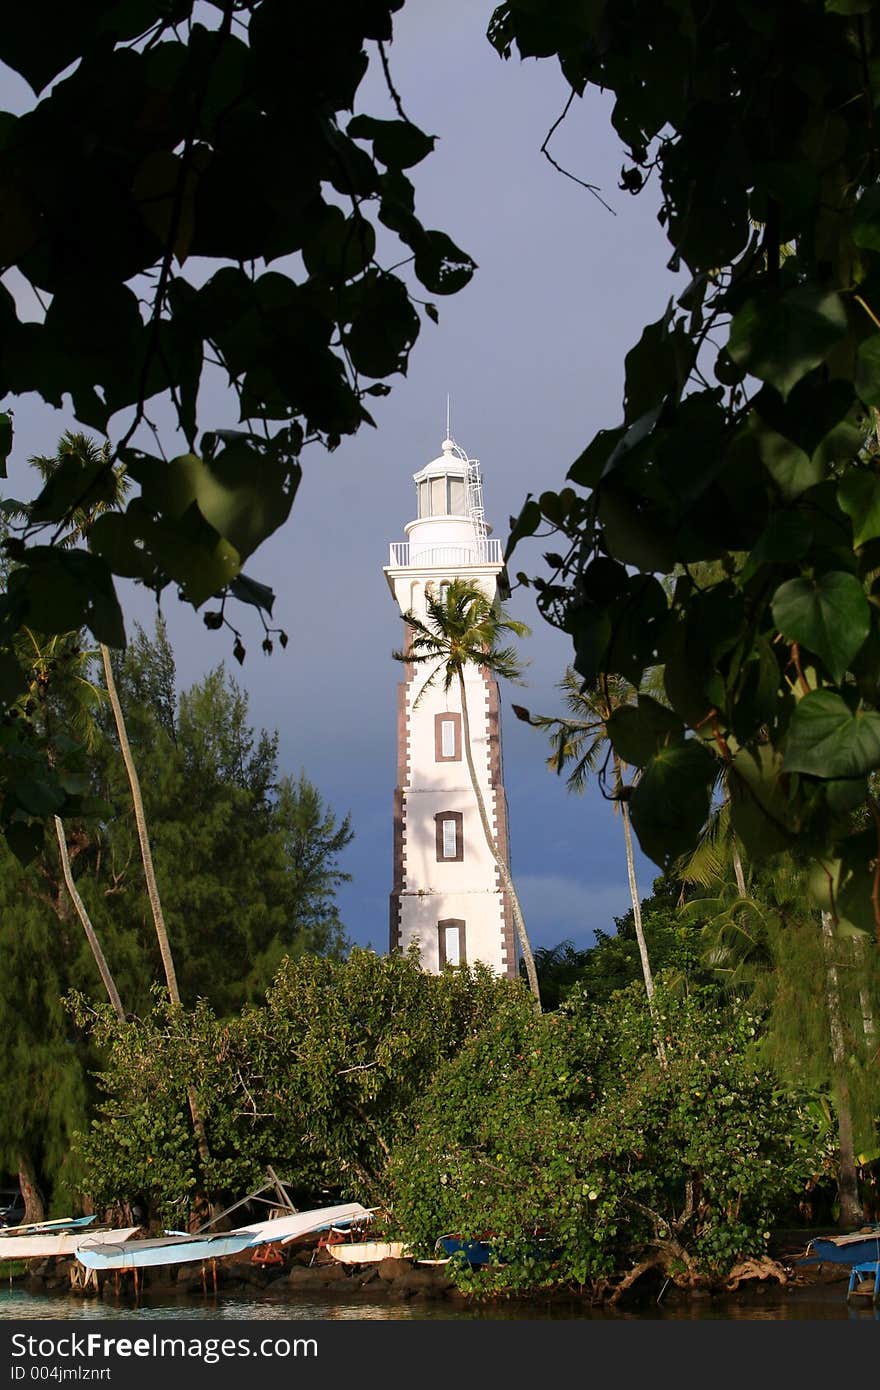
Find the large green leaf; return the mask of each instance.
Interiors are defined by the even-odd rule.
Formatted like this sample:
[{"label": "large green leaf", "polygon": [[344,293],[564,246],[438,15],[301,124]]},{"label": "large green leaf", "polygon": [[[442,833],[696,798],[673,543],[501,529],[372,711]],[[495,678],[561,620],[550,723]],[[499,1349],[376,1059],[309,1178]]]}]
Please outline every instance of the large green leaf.
[{"label": "large green leaf", "polygon": [[418,335],[420,324],[404,284],[391,274],[379,275],[370,270],[360,283],[357,306],[345,339],[355,369],[369,377],[380,378],[405,370],[408,351]]},{"label": "large green leaf", "polygon": [[668,863],[670,859],[692,850],[709,813],[712,787],[719,770],[718,760],[696,739],[660,749],[646,766],[631,796],[630,807],[633,825],[643,851],[658,864]]},{"label": "large green leaf", "polygon": [[762,463],[777,485],[784,499],[791,500],[821,481],[824,475],[824,469],[821,459],[808,454],[795,442],[776,430],[769,428],[763,420],[753,414],[748,421],[747,429],[754,436]]},{"label": "large green leaf", "polygon": [[815,690],[801,699],[793,712],[786,740],[783,766],[786,771],[801,772],[826,779],[851,778],[861,777],[880,765],[880,713],[872,711],[859,711],[854,715],[842,697],[831,690]]},{"label": "large green leaf", "polygon": [[599,670],[603,669],[608,642],[611,635],[611,620],[606,606],[590,602],[582,602],[569,608],[566,619],[567,629],[571,635],[574,648],[574,667],[587,683],[593,682]]},{"label": "large green leaf", "polygon": [[645,505],[630,489],[610,478],[600,488],[598,512],[610,553],[618,560],[646,572],[670,572],[676,559],[674,539]]},{"label": "large green leaf", "polygon": [[835,293],[807,285],[798,287],[781,296],[771,295],[749,300],[736,314],[731,325],[728,349],[731,357],[751,374],[773,385],[785,399],[800,379],[821,363],[847,331],[846,311],[841,298]]},{"label": "large green leaf", "polygon": [[434,149],[435,137],[427,135],[409,121],[393,120],[382,120],[365,115],[357,115],[348,123],[347,134],[355,138],[372,140],[375,157],[389,168],[400,170],[411,167],[425,158]]},{"label": "large green leaf", "polygon": [[772,514],[764,531],[750,553],[739,577],[739,583],[745,584],[762,564],[785,563],[800,560],[809,549],[813,536],[813,527],[807,516],[800,512],[784,511]]},{"label": "large green leaf", "polygon": [[584,487],[593,488],[599,483],[608,460],[627,431],[627,427],[623,425],[613,430],[600,430],[567,471],[567,478]]},{"label": "large green leaf", "polygon": [[101,558],[82,550],[60,550],[51,546],[30,547],[25,553],[24,562],[10,576],[10,591],[25,598],[28,623],[46,635],[74,631],[84,626],[88,627],[99,642],[121,648],[125,646],[124,621],[115,591],[110,570]]},{"label": "large green leaf", "polygon": [[731,807],[731,823],[734,831],[741,841],[749,858],[757,860],[792,847],[795,842],[795,829],[790,823],[787,797],[780,779],[782,771],[782,757],[772,745],[764,743],[749,749],[741,748],[735,753],[727,778]]},{"label": "large green leaf", "polygon": [[812,579],[800,578],[787,581],[777,589],[771,602],[773,618],[778,628],[789,641],[801,643],[821,658],[835,681],[839,682],[866,639],[870,628],[870,607],[861,583],[851,574],[833,571]]},{"label": "large green leaf", "polygon": [[682,320],[672,327],[672,308],[671,304],[662,318],[646,326],[638,343],[625,357],[625,419],[628,426],[653,408],[669,394],[678,397],[683,389],[693,365],[694,347]]},{"label": "large green leaf", "polygon": [[853,546],[859,547],[880,535],[880,478],[871,470],[851,467],[840,480],[837,492],[838,505],[853,520]]},{"label": "large green leaf", "polygon": [[287,519],[301,474],[299,465],[283,462],[271,450],[263,451],[249,443],[247,437],[233,438],[207,461],[191,453],[179,456],[169,462],[141,459],[129,464],[132,474],[141,485],[143,502],[167,521],[179,520],[194,501],[215,533],[230,543],[241,562]]},{"label": "large green leaf", "polygon": [[684,739],[684,725],[674,712],[648,695],[639,695],[637,705],[621,706],[614,710],[608,720],[607,728],[614,750],[623,762],[643,768],[660,748],[680,742]]},{"label": "large green leaf", "polygon": [[477,267],[472,258],[466,253],[460,250],[447,234],[438,230],[427,230],[417,242],[415,248],[414,267],[417,277],[430,292],[438,294],[455,294],[468,283]]},{"label": "large green leaf", "polygon": [[375,234],[372,224],[359,214],[347,218],[339,207],[327,206],[309,238],[303,246],[303,258],[309,274],[326,276],[331,285],[353,278],[361,273],[372,260],[375,250]]},{"label": "large green leaf", "polygon": [[861,343],[857,351],[855,383],[859,396],[865,404],[880,408],[880,333],[875,333]]},{"label": "large green leaf", "polygon": [[853,240],[857,246],[874,251],[880,250],[880,186],[873,184],[865,189],[855,209],[852,232]]},{"label": "large green leaf", "polygon": [[197,608],[209,598],[226,588],[240,571],[240,559],[236,550],[206,522],[197,503],[193,502],[181,517],[170,523],[160,519],[143,521],[145,543],[158,568],[179,584],[185,599]]}]

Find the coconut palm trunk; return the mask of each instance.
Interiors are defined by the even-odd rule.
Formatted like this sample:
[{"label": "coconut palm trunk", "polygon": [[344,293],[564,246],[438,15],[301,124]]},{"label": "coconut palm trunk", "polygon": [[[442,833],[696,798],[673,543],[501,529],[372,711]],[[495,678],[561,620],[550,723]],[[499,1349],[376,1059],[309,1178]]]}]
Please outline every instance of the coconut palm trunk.
[{"label": "coconut palm trunk", "polygon": [[834,956],[834,934],[830,912],[822,911],[821,922],[825,960],[825,991],[835,1082],[840,1157],[838,1175],[839,1199],[839,1224],[843,1227],[857,1228],[865,1219],[858,1189],[849,1087],[846,1069],[846,1051],[843,1027],[839,979]]},{"label": "coconut palm trunk", "polygon": [[78,892],[72,874],[63,823],[56,815],[54,821],[61,865],[65,885],[83,929],[111,1004],[119,1021],[125,1021],[125,1014],[118,990],[86,908]]},{"label": "coconut palm trunk", "polygon": [[463,673],[460,668],[457,673],[461,700],[463,745],[468,769],[482,827],[487,845],[498,868],[505,890],[508,894],[518,938],[524,961],[528,983],[534,999],[537,1012],[541,1012],[540,990],[533,955],[528,938],[519,901],[505,857],[493,836],[474,763],[471,745],[469,716],[465,682]]},{"label": "coconut palm trunk", "polygon": [[[140,847],[146,886],[171,1003],[179,1008],[181,1001],[173,958],[155,875],[139,778],[130,747],[123,713],[113,673],[109,649],[102,643],[100,648],[108,693],[120,747],[128,778]],[[190,1085],[187,1090],[188,1103],[202,1163],[208,1162],[210,1156],[206,1131],[194,1087]]]},{"label": "coconut palm trunk", "polygon": [[[654,985],[646,939],[644,933],[641,912],[641,906],[635,872],[633,845],[629,812],[625,801],[619,801],[624,833],[628,882],[632,903],[634,926],[648,1002],[654,1028],[657,1053],[661,1066],[665,1068],[667,1064],[666,1051],[654,998]],[[617,783],[621,782],[621,764],[615,753],[614,764]]]},{"label": "coconut palm trunk", "polygon": [[743,866],[737,840],[732,832],[731,846],[732,848],[732,859],[739,898],[745,899],[747,896],[747,891]]},{"label": "coconut palm trunk", "polygon": [[128,778],[148,895],[170,998],[173,1004],[181,1003],[175,968],[161,904],[152,858],[148,832],[138,774],[131,751],[108,648],[102,643],[100,647],[107,689],[121,751]]}]

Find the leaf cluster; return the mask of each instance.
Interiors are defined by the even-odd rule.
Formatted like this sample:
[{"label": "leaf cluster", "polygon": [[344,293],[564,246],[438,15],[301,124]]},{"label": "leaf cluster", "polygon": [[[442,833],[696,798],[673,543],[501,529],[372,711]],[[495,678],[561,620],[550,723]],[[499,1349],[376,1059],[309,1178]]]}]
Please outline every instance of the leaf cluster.
[{"label": "leaf cluster", "polygon": [[[865,780],[878,763],[880,505],[876,411],[880,405],[880,194],[877,183],[878,32],[872,7],[807,0],[772,10],[739,0],[720,9],[704,0],[671,0],[648,11],[631,4],[535,6],[512,0],[495,10],[488,36],[502,56],[556,57],[573,97],[593,83],[614,93],[612,121],[632,163],[621,184],[636,193],[653,178],[673,268],[687,267],[692,278],[626,356],[622,423],[599,431],[569,469],[565,487],[528,498],[512,530],[507,553],[546,520],[561,539],[547,577],[533,578],[540,611],[571,636],[576,671],[588,690],[612,675],[639,687],[647,669],[662,666],[667,716],[642,703],[610,730],[614,747],[641,770],[633,823],[645,852],[664,866],[693,845],[710,812],[715,782],[723,775],[730,791],[732,828],[752,858],[797,846],[823,865],[831,881],[834,916],[880,933],[875,880],[880,819]],[[869,810],[868,829],[855,830],[852,811]]]}]

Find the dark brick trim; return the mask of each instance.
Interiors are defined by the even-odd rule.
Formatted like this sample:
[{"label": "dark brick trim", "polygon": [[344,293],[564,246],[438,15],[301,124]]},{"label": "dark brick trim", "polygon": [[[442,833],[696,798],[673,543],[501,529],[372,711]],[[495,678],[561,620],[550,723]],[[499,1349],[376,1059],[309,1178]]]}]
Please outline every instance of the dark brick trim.
[{"label": "dark brick trim", "polygon": [[[508,866],[510,866],[507,799],[504,787],[501,750],[501,718],[498,682],[483,668],[483,676],[486,686],[487,698],[488,753],[490,782],[494,798],[496,843]],[[502,881],[500,871],[496,868],[496,887],[502,896],[503,912],[503,939],[505,975],[513,980],[518,974],[517,947],[512,907]]]},{"label": "dark brick trim", "polygon": [[[461,761],[462,757],[461,713],[446,711],[435,715],[435,762],[446,762]],[[454,727],[454,746],[455,750],[452,755],[442,755],[442,731],[441,726],[443,721],[452,722]]]},{"label": "dark brick trim", "polygon": [[446,965],[446,950],[445,933],[447,928],[457,927],[459,931],[460,963],[467,964],[466,939],[466,925],[464,919],[440,919],[438,923],[438,954],[440,970]]},{"label": "dark brick trim", "polygon": [[[463,825],[463,812],[443,811],[435,814],[435,839],[436,857],[438,862],[462,862],[464,858]],[[456,851],[455,855],[447,855],[443,853],[443,823],[449,820],[455,821]]]},{"label": "dark brick trim", "polygon": [[397,699],[397,785],[394,792],[393,809],[392,889],[389,905],[389,950],[393,952],[401,949],[401,897],[405,884],[406,828],[406,798],[405,789],[410,783],[410,759],[407,720],[407,699],[414,668],[407,662],[404,667],[406,679],[398,684]]}]

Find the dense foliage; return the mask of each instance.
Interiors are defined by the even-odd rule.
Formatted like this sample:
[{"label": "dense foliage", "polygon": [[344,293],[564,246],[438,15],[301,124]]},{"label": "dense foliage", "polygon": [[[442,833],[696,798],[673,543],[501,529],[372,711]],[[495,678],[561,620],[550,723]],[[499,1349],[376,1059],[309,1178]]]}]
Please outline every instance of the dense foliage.
[{"label": "dense foliage", "polygon": [[[96,1038],[109,1052],[101,1077],[102,1101],[78,1147],[86,1168],[85,1191],[100,1206],[134,1203],[178,1227],[190,1217],[202,1192],[233,1200],[261,1185],[268,1163],[300,1192],[306,1205],[322,1193],[373,1203],[388,1198],[384,1170],[390,1153],[411,1132],[413,1108],[443,1061],[455,1055],[518,986],[494,980],[484,967],[426,976],[412,958],[354,949],[344,962],[311,956],[284,960],[264,1002],[223,1021],[206,1005],[181,1015],[159,1000],[148,1016],[119,1028],[107,1010],[93,1017]],[[186,1088],[195,1085],[208,1136],[211,1163],[202,1172],[190,1130]],[[88,1012],[79,1006],[80,1021],[88,1022]]]},{"label": "dense foliage", "polygon": [[726,1273],[738,1259],[765,1253],[772,1222],[825,1161],[817,1124],[805,1106],[806,1096],[784,1091],[757,1062],[754,1047],[759,1018],[705,990],[656,997],[665,1034],[667,1066],[656,1057],[651,1017],[644,991],[636,983],[601,1008],[573,997],[562,1010],[535,1020],[516,998],[437,1077],[418,1110],[416,1135],[392,1159],[396,1218],[405,1234],[427,1255],[443,1232],[490,1241],[507,1262],[488,1281],[498,1287],[602,1281],[646,1257],[683,1285]]}]

